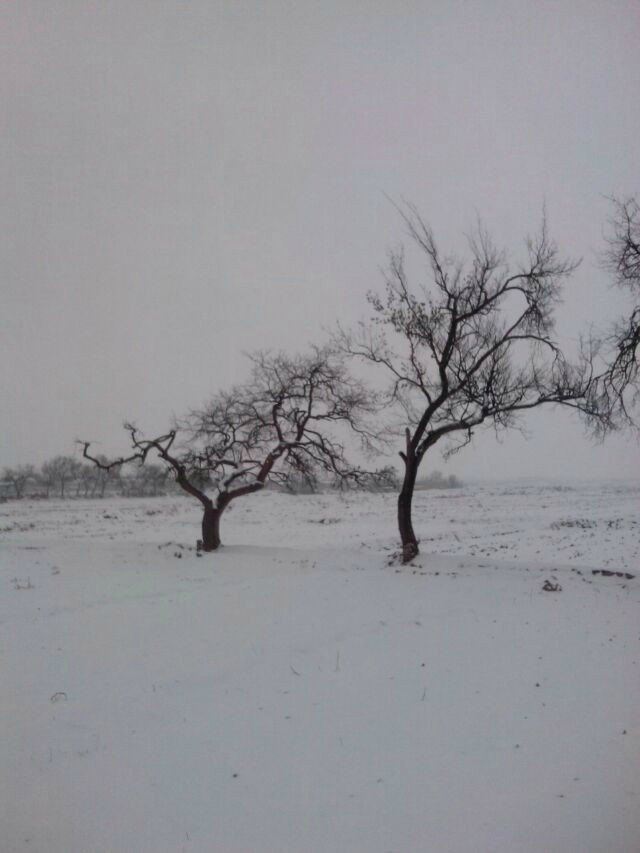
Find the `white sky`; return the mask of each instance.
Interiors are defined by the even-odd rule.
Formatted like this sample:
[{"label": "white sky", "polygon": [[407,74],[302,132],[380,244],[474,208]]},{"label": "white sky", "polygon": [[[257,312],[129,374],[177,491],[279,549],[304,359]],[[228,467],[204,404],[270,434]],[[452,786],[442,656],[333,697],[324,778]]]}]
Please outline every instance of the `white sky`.
[{"label": "white sky", "polygon": [[[246,2],[114,0],[5,0],[1,7],[2,169],[2,270],[0,308],[0,466],[72,451],[76,436],[97,441],[102,452],[124,450],[121,422],[129,417],[150,433],[165,429],[170,417],[245,375],[244,351],[256,348],[301,349],[338,318],[347,325],[366,315],[365,292],[381,286],[380,265],[402,235],[401,223],[385,195],[415,202],[444,245],[459,250],[478,213],[499,244],[515,251],[538,225],[545,201],[552,234],[566,254],[585,259],[567,289],[559,330],[574,339],[585,322],[611,317],[625,305],[609,288],[596,260],[610,209],[605,196],[640,193],[640,5],[633,0],[527,2],[374,2]],[[490,433],[445,468],[468,477],[547,476],[565,477],[628,476],[640,471],[638,443],[619,436],[595,448],[570,416],[537,413],[529,419],[530,440],[514,435],[498,446]]]}]

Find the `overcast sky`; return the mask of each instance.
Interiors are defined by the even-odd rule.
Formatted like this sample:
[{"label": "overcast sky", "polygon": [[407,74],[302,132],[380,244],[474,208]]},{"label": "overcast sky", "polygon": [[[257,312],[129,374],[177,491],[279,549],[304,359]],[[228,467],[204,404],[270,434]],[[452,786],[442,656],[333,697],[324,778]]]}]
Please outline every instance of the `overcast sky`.
[{"label": "overcast sky", "polygon": [[[626,305],[597,266],[610,209],[606,196],[640,193],[640,4],[635,0],[508,2],[329,0],[318,2],[147,0],[3,0],[2,17],[2,270],[0,313],[0,467],[73,451],[76,436],[96,441],[101,452],[124,450],[121,421],[132,418],[148,433],[165,429],[171,417],[246,374],[244,351],[262,347],[300,350],[339,318],[346,326],[366,316],[365,293],[381,286],[380,265],[402,237],[402,226],[387,196],[412,200],[431,224],[443,247],[463,251],[465,234],[479,215],[498,243],[517,256],[525,236],[537,228],[545,202],[552,234],[565,254],[584,260],[567,288],[558,329],[571,343],[585,324],[615,316]],[[489,432],[444,469],[470,477],[546,476],[563,477],[628,476],[640,470],[638,443],[619,437],[595,447],[568,414],[537,413],[529,419],[530,439],[515,434],[498,445]]]}]

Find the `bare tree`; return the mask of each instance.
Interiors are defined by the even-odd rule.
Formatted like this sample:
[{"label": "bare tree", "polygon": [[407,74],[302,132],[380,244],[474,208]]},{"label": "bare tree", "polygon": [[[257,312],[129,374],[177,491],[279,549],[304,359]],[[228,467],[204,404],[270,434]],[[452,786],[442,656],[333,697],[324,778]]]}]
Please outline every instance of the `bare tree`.
[{"label": "bare tree", "polygon": [[40,469],[36,473],[36,484],[45,491],[39,495],[44,496],[48,499],[50,496],[51,491],[54,487],[54,479],[53,472],[50,465],[44,462]]},{"label": "bare tree", "polygon": [[86,498],[95,488],[96,481],[97,479],[94,466],[81,464],[81,467],[75,479],[76,490],[75,497],[80,497],[81,493]]},{"label": "bare tree", "polygon": [[[366,416],[373,412],[375,399],[363,384],[349,375],[342,357],[328,348],[313,349],[309,355],[292,358],[282,354],[257,353],[252,356],[252,372],[248,382],[216,395],[202,408],[192,410],[167,433],[152,439],[145,439],[133,424],[127,424],[133,451],[131,455],[106,464],[90,454],[90,443],[83,443],[83,455],[103,469],[137,460],[144,464],[152,452],[170,469],[179,485],[203,505],[202,546],[205,551],[215,551],[220,545],[220,522],[222,514],[233,500],[260,490],[270,481],[285,483],[292,474],[311,483],[322,473],[338,481],[364,484],[378,475],[349,462],[340,432],[343,427],[355,433],[367,449],[373,448],[377,436],[366,426]],[[206,492],[206,483],[212,483],[213,497]]]},{"label": "bare tree", "polygon": [[[96,476],[95,490],[92,492],[92,496],[96,495],[103,499],[106,490],[109,485],[117,483],[120,477],[120,470],[118,467],[114,468],[107,467],[107,468],[96,466],[94,469]],[[109,466],[109,459],[105,456],[98,456],[99,461],[105,465]]]},{"label": "bare tree", "polygon": [[35,468],[31,465],[23,465],[13,468],[4,468],[2,475],[2,479],[11,484],[14,489],[16,498],[19,499],[23,498],[25,487],[29,481],[35,479]]},{"label": "bare tree", "polygon": [[601,349],[606,361],[606,369],[592,386],[592,400],[600,415],[597,419],[591,419],[591,424],[601,436],[607,429],[623,426],[638,426],[633,410],[640,396],[640,205],[635,197],[621,201],[613,198],[614,213],[611,222],[611,232],[607,239],[608,247],[604,256],[604,267],[611,274],[614,285],[629,292],[632,300],[630,311],[626,317],[618,319],[608,331],[602,334]]},{"label": "bare tree", "polygon": [[157,464],[145,463],[147,464],[137,466],[130,482],[128,491],[130,495],[141,496],[150,496],[155,497],[163,493],[166,487],[167,481],[170,471],[166,467]]},{"label": "bare tree", "polygon": [[[117,478],[119,472],[116,470],[104,470],[93,464],[82,464],[75,477],[76,491],[76,497],[79,497],[81,493],[85,498],[103,497],[108,483]],[[110,461],[105,457],[101,457],[101,461],[107,463]]]},{"label": "bare tree", "polygon": [[442,439],[449,439],[449,455],[470,442],[474,429],[485,423],[499,430],[516,426],[520,413],[549,403],[583,409],[592,374],[590,358],[583,355],[579,366],[570,366],[553,337],[554,309],[559,300],[561,281],[574,271],[576,263],[561,259],[544,223],[538,236],[527,241],[527,258],[519,267],[509,268],[504,252],[498,251],[482,226],[469,241],[471,257],[468,264],[441,255],[432,232],[412,205],[400,211],[412,241],[426,258],[430,283],[413,290],[408,280],[403,249],[390,253],[384,295],[369,294],[373,314],[371,322],[354,333],[340,331],[338,339],[344,351],[385,369],[391,380],[389,399],[401,408],[405,443],[400,455],[404,464],[404,476],[398,499],[398,521],[404,563],[418,555],[418,541],[412,525],[412,500],[418,469],[426,453]]},{"label": "bare tree", "polygon": [[79,476],[82,466],[78,460],[70,456],[57,456],[42,465],[41,474],[42,482],[47,486],[47,495],[50,488],[58,486],[60,492],[60,497],[64,499],[66,486],[73,481]]}]

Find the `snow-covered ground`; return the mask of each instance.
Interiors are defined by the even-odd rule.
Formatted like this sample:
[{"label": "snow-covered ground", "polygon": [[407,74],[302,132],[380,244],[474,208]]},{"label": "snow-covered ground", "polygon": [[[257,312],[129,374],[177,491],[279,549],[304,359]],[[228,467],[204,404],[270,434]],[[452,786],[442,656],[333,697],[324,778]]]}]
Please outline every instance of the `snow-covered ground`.
[{"label": "snow-covered ground", "polygon": [[[640,487],[600,483],[570,488],[528,484],[418,493],[414,516],[423,551],[413,566],[400,567],[391,560],[395,539],[393,495],[293,496],[265,493],[241,500],[223,517],[223,551],[198,557],[192,547],[198,534],[199,506],[183,497],[142,500],[11,502],[0,506],[0,850],[48,853],[137,853],[141,851],[332,851],[468,853],[636,853],[640,848]],[[602,569],[637,575],[633,578],[591,574]],[[560,590],[543,591],[546,580]]]}]

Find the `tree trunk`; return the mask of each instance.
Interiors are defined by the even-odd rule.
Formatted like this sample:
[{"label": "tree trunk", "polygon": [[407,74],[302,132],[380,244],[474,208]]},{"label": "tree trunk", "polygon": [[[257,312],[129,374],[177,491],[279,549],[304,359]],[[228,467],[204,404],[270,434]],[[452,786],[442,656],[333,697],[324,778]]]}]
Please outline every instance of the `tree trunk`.
[{"label": "tree trunk", "polygon": [[222,514],[222,510],[211,505],[205,506],[202,523],[202,549],[206,552],[217,550],[221,544],[220,535],[220,518]]},{"label": "tree trunk", "polygon": [[419,553],[418,542],[412,526],[412,501],[418,466],[415,458],[410,456],[405,460],[405,474],[401,490],[398,499],[398,524],[402,547],[402,559],[405,564],[411,561]]}]

